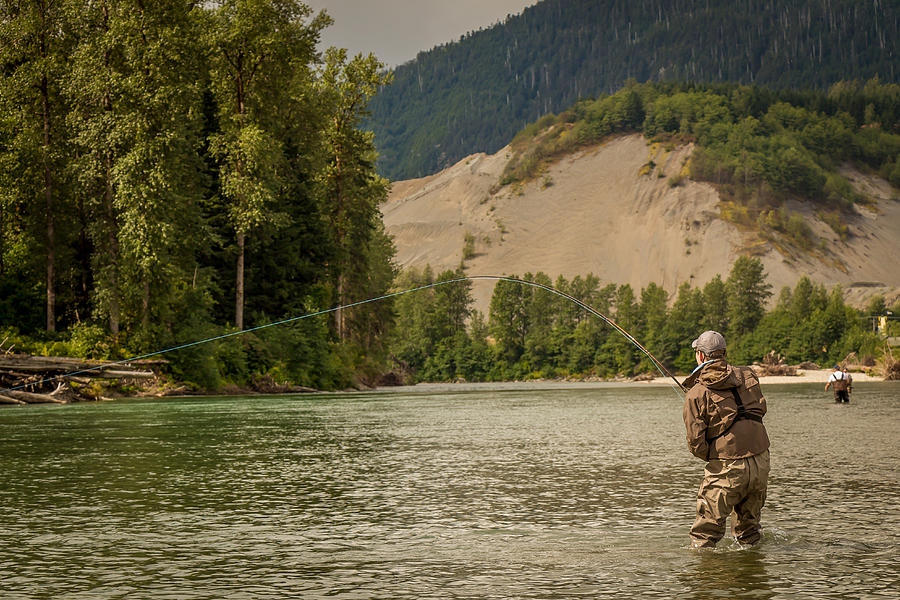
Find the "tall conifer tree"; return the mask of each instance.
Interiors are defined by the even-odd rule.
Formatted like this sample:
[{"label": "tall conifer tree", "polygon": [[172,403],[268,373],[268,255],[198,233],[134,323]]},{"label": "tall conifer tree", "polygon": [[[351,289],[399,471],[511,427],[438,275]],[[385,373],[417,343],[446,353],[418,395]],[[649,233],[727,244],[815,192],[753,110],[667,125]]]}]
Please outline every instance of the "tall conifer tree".
[{"label": "tall conifer tree", "polygon": [[[358,55],[348,60],[346,50],[333,48],[326,51],[325,64],[318,84],[325,115],[325,147],[327,165],[321,177],[325,202],[325,213],[331,228],[336,255],[333,268],[337,303],[343,305],[351,299],[351,292],[375,291],[379,287],[386,289],[390,282],[372,282],[368,256],[371,243],[382,235],[377,225],[380,220],[379,204],[387,198],[388,180],[378,176],[375,170],[376,155],[373,133],[361,130],[362,121],[368,114],[368,103],[380,87],[390,82],[390,75],[381,72],[384,66],[372,55]],[[345,339],[348,333],[343,310],[335,312],[335,325],[339,339]]]}]

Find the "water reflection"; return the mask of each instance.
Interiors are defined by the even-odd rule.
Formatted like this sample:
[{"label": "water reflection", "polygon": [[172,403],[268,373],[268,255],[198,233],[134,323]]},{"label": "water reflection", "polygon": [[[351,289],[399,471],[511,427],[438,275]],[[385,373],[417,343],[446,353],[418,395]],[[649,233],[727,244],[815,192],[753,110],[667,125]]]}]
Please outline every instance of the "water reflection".
[{"label": "water reflection", "polygon": [[775,593],[769,583],[764,550],[761,546],[748,549],[728,547],[728,542],[723,541],[720,545],[725,547],[714,550],[693,550],[694,557],[689,567],[680,578],[683,584],[690,592],[677,596],[680,598],[701,600],[713,598],[726,598],[749,597],[766,599],[775,597]]}]

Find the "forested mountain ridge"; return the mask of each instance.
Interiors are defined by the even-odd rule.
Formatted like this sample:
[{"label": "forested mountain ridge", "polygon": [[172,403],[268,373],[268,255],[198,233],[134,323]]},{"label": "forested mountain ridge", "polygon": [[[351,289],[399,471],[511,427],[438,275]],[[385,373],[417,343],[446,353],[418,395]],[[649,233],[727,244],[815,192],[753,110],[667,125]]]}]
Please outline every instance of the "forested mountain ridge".
[{"label": "forested mountain ridge", "polygon": [[883,83],[898,81],[898,40],[900,36],[900,3],[895,1],[799,0],[545,0],[491,28],[468,34],[457,41],[419,54],[416,59],[394,70],[394,83],[382,89],[373,102],[369,125],[374,131],[379,152],[379,171],[393,180],[429,175],[476,151],[492,153],[504,146],[524,125],[548,113],[557,112],[584,98],[614,91],[630,78],[640,81],[665,80],[728,81],[780,88],[826,88],[839,80],[879,78]]}]

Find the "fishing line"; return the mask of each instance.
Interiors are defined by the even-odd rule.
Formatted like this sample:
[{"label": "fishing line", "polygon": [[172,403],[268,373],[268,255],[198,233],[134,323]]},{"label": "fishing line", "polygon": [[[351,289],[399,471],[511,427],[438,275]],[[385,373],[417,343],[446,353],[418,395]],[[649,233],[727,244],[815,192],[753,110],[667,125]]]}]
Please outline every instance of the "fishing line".
[{"label": "fishing line", "polygon": [[238,331],[224,334],[112,362],[81,370],[71,372],[58,376],[5,389],[0,389],[0,392],[17,390],[101,370],[154,356],[240,335],[321,315],[435,287],[467,281],[482,280],[505,281],[529,286],[545,290],[568,300],[605,322],[621,334],[651,360],[652,364],[662,376],[671,378],[678,387],[672,386],[676,393],[683,391],[683,387],[669,370],[630,334],[611,319],[575,297],[547,285],[512,277],[489,275],[473,275],[433,283],[383,295],[376,297],[309,313]]}]

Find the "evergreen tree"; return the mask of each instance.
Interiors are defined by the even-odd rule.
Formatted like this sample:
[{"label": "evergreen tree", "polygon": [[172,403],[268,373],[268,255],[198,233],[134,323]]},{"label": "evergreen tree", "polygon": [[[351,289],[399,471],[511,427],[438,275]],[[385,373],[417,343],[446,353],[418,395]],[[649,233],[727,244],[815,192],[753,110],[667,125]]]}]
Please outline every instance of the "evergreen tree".
[{"label": "evergreen tree", "polygon": [[[643,332],[642,343],[656,358],[664,363],[670,363],[676,349],[671,346],[666,336],[666,324],[669,317],[667,308],[668,302],[668,294],[663,288],[652,282],[642,290],[639,308],[639,318]],[[655,371],[656,369],[647,357],[642,356],[640,368],[645,371]]]},{"label": "evergreen tree", "polygon": [[724,334],[729,331],[730,318],[728,292],[725,282],[722,281],[721,276],[718,274],[705,284],[702,293],[702,300],[704,308],[704,315],[701,326],[703,330],[713,330]]},{"label": "evergreen tree", "polygon": [[827,304],[819,313],[822,317],[817,323],[825,339],[824,353],[835,360],[842,360],[845,356],[836,355],[836,348],[853,323],[853,318],[849,314],[843,298],[843,293],[840,286],[835,286],[828,297]]},{"label": "evergreen tree", "polygon": [[672,361],[674,367],[684,371],[691,371],[695,365],[694,352],[689,345],[705,329],[703,323],[707,313],[707,307],[704,302],[704,293],[700,290],[691,287],[689,283],[685,282],[680,285],[665,328],[667,342],[670,346],[669,351],[674,354]]},{"label": "evergreen tree", "polygon": [[[466,331],[466,324],[471,314],[471,307],[474,301],[471,293],[472,281],[466,280],[443,285],[435,289],[436,312],[443,324],[437,329],[441,332],[441,337],[451,337]],[[465,274],[461,266],[453,271],[446,271],[440,274],[436,281],[445,282],[464,278]]]},{"label": "evergreen tree", "polygon": [[765,303],[771,295],[771,287],[765,280],[764,268],[760,259],[741,256],[734,263],[728,278],[725,283],[727,298],[729,333],[735,341],[755,328],[765,313]]},{"label": "evergreen tree", "polygon": [[[436,315],[434,296],[432,290],[423,290],[419,292],[401,295],[396,298],[394,304],[396,312],[396,327],[390,344],[392,361],[403,371],[415,373],[423,368],[428,357],[434,353],[439,329],[433,325]],[[421,273],[414,269],[409,269],[399,273],[394,285],[400,290],[413,289],[430,285],[435,281],[430,266],[426,266]]]},{"label": "evergreen tree", "polygon": [[[559,297],[549,291],[533,287],[529,290],[530,299],[526,309],[529,326],[525,339],[525,348],[524,357],[531,371],[539,370],[538,365],[552,365],[555,352],[557,349],[553,347],[553,332],[558,323],[559,308],[560,306]],[[538,272],[534,277],[527,280],[552,288],[552,282],[544,272]]]},{"label": "evergreen tree", "polygon": [[[614,299],[615,312],[614,321],[636,339],[641,340],[643,333],[640,326],[639,306],[632,287],[628,284],[618,286]],[[612,373],[630,375],[640,360],[637,354],[639,352],[629,340],[623,336],[617,333],[608,337],[606,344],[611,362],[608,366]]]},{"label": "evergreen tree", "polygon": [[[490,331],[496,342],[497,346],[498,357],[508,365],[514,365],[525,352],[527,335],[530,327],[528,306],[529,308],[530,293],[524,285],[509,281],[501,280],[496,283],[490,302],[489,317]],[[511,278],[518,278],[515,274]],[[531,276],[527,273],[526,278]]]},{"label": "evergreen tree", "polygon": [[[376,155],[372,133],[360,130],[360,124],[368,112],[368,103],[379,88],[390,81],[390,76],[379,72],[384,67],[371,55],[360,55],[348,60],[346,50],[332,48],[327,51],[317,90],[322,100],[325,117],[325,148],[327,163],[320,177],[325,205],[324,211],[330,227],[335,255],[332,274],[337,304],[347,304],[352,294],[365,289],[358,283],[369,274],[366,251],[380,221],[379,205],[387,198],[388,182],[375,173]],[[339,339],[346,339],[347,333],[344,312],[340,310],[335,312],[335,326]],[[382,281],[382,289],[387,289],[391,281]]]}]

